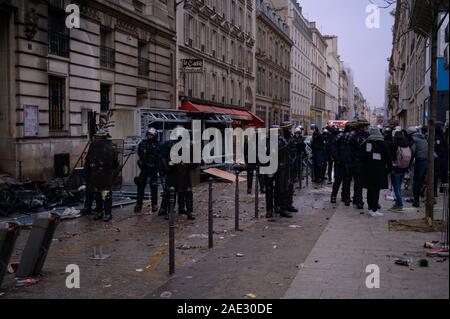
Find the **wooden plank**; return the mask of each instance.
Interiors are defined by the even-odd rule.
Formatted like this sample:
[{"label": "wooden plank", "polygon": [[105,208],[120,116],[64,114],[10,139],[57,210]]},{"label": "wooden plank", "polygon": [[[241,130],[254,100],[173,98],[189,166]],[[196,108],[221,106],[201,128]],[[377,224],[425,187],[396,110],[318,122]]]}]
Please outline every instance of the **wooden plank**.
[{"label": "wooden plank", "polygon": [[[206,170],[203,171],[206,173],[225,180],[231,182],[235,182],[236,179],[235,174],[230,173],[216,168],[210,168]],[[243,182],[247,179],[243,177],[239,177],[239,182]]]}]

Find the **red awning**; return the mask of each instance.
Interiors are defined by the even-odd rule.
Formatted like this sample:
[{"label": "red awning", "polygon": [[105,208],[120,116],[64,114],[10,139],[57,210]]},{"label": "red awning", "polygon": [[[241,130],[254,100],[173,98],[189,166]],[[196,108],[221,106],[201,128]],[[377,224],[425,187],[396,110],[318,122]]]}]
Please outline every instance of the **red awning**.
[{"label": "red awning", "polygon": [[205,105],[201,104],[196,104],[189,102],[183,102],[181,108],[182,110],[198,112],[211,113],[217,113],[229,115],[232,119],[237,120],[245,121],[246,124],[250,126],[260,127],[264,127],[264,121],[256,115],[249,111],[233,108],[222,107]]}]

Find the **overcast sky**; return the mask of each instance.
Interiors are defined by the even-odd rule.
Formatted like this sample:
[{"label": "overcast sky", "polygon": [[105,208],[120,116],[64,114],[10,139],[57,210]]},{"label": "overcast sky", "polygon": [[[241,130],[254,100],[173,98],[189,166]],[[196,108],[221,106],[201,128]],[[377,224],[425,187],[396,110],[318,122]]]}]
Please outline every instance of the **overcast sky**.
[{"label": "overcast sky", "polygon": [[[353,69],[355,78],[355,85],[359,87],[372,108],[384,105],[385,76],[388,64],[386,59],[390,57],[392,42],[391,28],[394,22],[394,18],[389,13],[394,7],[387,9],[380,9],[380,28],[370,29],[366,27],[366,18],[371,14],[366,12],[366,7],[372,3],[368,0],[297,0],[303,8],[303,12],[308,20],[315,21],[322,34],[335,35],[339,37],[338,49],[342,60],[348,64]],[[384,0],[371,0],[380,7],[385,5]]]}]

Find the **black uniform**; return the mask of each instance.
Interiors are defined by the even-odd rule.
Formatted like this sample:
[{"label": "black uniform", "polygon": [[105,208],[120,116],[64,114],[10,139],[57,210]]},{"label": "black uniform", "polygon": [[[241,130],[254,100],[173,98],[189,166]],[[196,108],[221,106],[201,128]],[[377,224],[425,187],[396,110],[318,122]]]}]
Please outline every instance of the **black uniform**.
[{"label": "black uniform", "polygon": [[[244,158],[246,166],[247,176],[247,193],[250,194],[252,193],[252,189],[253,183],[254,171],[259,167],[257,148],[255,149],[256,153],[256,163],[249,163],[249,154],[248,137],[246,136],[244,143]],[[258,178],[261,193],[265,193],[265,191],[264,176],[260,174],[259,173]],[[258,143],[258,141],[256,138],[256,143]]]},{"label": "black uniform", "polygon": [[353,204],[357,205],[358,209],[362,209],[364,207],[363,194],[362,176],[363,172],[363,165],[366,154],[365,143],[369,136],[369,132],[354,131],[351,135],[350,140],[351,150],[354,162],[353,170],[352,173],[354,181],[354,191]]},{"label": "black uniform", "polygon": [[325,141],[324,137],[317,128],[313,134],[311,142],[311,146],[313,157],[314,181],[315,182],[319,183],[323,181],[325,176],[326,163],[327,157],[326,158]]},{"label": "black uniform", "polygon": [[140,175],[135,180],[138,187],[137,200],[135,211],[140,211],[142,208],[145,190],[147,182],[149,180],[151,193],[152,210],[155,211],[158,204],[158,174],[161,164],[161,144],[155,139],[151,140],[147,139],[141,142],[138,147],[138,156],[139,158],[138,165],[141,170]]},{"label": "black uniform", "polygon": [[349,133],[339,132],[333,136],[333,137],[330,141],[330,155],[334,163],[334,180],[332,193],[331,198],[331,203],[336,203],[336,200],[341,184],[343,184],[341,195],[342,201],[349,205],[350,203],[350,197],[351,171],[353,162],[352,159],[351,150],[349,146],[348,139]]},{"label": "black uniform", "polygon": [[300,135],[294,135],[293,142],[294,140],[296,158],[295,156],[295,167],[294,174],[296,179],[298,179],[298,180],[302,178],[303,165],[303,161],[307,156],[306,149],[306,145],[304,139],[304,137]]},{"label": "black uniform", "polygon": [[199,164],[184,163],[172,164],[170,157],[170,150],[178,141],[167,141],[162,147],[162,164],[163,170],[166,177],[165,181],[163,198],[159,215],[167,215],[169,204],[169,191],[172,186],[175,190],[178,201],[179,214],[183,214],[187,215],[189,219],[195,219],[193,215],[193,197],[191,175],[190,177],[191,170],[196,168]]},{"label": "black uniform", "polygon": [[[286,167],[289,161],[289,154],[286,141],[280,133],[278,140],[278,167],[275,174],[265,175],[266,201],[266,207],[267,211],[266,216],[268,218],[272,218],[274,212],[279,214],[283,217],[293,217],[289,213],[284,210],[282,206],[286,206],[286,195],[288,191],[288,184],[286,183],[288,171]],[[266,146],[268,151],[270,148],[270,136],[268,136]]]},{"label": "black uniform", "polygon": [[119,165],[117,157],[117,153],[111,141],[104,138],[100,139],[96,138],[90,148],[86,157],[85,171],[88,182],[88,193],[91,193],[90,201],[94,196],[96,200],[96,214],[95,219],[97,220],[102,218],[106,221],[110,220],[112,216],[112,189],[114,177]]},{"label": "black uniform", "polygon": [[331,130],[331,128],[325,133],[323,133],[325,145],[326,161],[326,167],[325,172],[327,176],[328,182],[329,183],[333,182],[332,181],[332,174],[334,162],[331,153],[331,149],[330,149],[332,141],[333,140],[335,136]]},{"label": "black uniform", "polygon": [[293,205],[294,185],[296,174],[296,166],[297,150],[293,135],[291,134],[290,127],[289,123],[283,123],[283,136],[286,142],[286,150],[285,150],[287,158],[286,159],[286,178],[283,182],[287,184],[287,191],[284,202],[282,208],[289,212],[299,212]]}]

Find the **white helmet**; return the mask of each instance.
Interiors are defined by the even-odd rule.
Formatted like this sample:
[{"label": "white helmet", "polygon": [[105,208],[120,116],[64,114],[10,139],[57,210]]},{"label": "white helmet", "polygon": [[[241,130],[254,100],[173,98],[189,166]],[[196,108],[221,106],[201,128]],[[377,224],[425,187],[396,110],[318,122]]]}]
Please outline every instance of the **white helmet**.
[{"label": "white helmet", "polygon": [[157,130],[154,128],[152,127],[148,129],[146,134],[148,135],[155,136],[157,135]]}]

